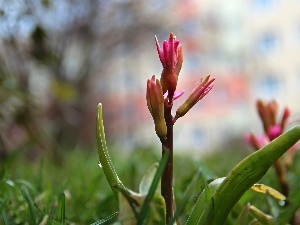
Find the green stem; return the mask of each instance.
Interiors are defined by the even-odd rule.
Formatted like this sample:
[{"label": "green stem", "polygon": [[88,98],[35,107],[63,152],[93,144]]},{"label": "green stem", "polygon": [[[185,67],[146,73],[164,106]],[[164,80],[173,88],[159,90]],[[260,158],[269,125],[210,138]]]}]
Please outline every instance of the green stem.
[{"label": "green stem", "polygon": [[161,179],[161,193],[165,200],[166,206],[166,224],[167,224],[171,221],[173,214],[173,190],[172,186],[173,178],[173,118],[171,112],[172,106],[167,102],[165,102],[164,108],[165,120],[167,127],[167,133],[166,140],[162,142],[162,155],[164,155],[168,150],[169,154],[168,161]]}]

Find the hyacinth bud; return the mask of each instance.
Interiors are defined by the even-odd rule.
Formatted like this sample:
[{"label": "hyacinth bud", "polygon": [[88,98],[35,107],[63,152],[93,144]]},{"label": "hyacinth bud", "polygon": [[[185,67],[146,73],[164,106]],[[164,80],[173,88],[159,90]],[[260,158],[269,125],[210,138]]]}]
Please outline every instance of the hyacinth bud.
[{"label": "hyacinth bud", "polygon": [[274,100],[267,103],[265,103],[261,100],[257,100],[256,105],[257,110],[263,124],[264,129],[265,133],[268,133],[269,126],[270,127],[276,124],[276,120],[278,109],[278,105],[276,101]]},{"label": "hyacinth bud", "polygon": [[155,77],[153,74],[152,78],[147,80],[147,91],[146,95],[147,105],[150,112],[153,118],[155,126],[155,129],[156,133],[161,140],[165,140],[167,132],[166,121],[165,123],[164,114],[164,98],[161,85],[158,79],[155,79]]},{"label": "hyacinth bud", "polygon": [[179,73],[182,67],[183,59],[182,47],[178,39],[177,41],[176,38],[171,32],[168,42],[166,39],[163,43],[163,48],[161,48],[157,39],[155,35],[155,37],[156,45],[159,57],[161,62],[163,66],[163,70],[161,75],[161,79],[160,79],[162,87],[163,93],[167,93],[165,92],[168,91],[168,95],[169,101],[172,101],[174,93],[176,89]]},{"label": "hyacinth bud", "polygon": [[256,104],[257,110],[263,124],[264,130],[267,135],[272,138],[269,139],[272,140],[277,137],[275,136],[277,135],[272,135],[278,132],[280,127],[281,132],[278,136],[282,133],[285,128],[288,119],[290,115],[290,111],[288,107],[284,108],[283,114],[281,120],[282,121],[277,122],[278,109],[278,105],[276,101],[275,100],[265,103],[261,100],[257,100]]},{"label": "hyacinth bud", "polygon": [[285,107],[282,117],[281,122],[281,126],[282,130],[284,130],[287,123],[289,117],[291,113],[289,108]]},{"label": "hyacinth bud", "polygon": [[274,140],[276,138],[282,134],[283,132],[282,127],[279,125],[272,125],[274,126],[270,126],[268,129],[268,131],[267,135],[268,135],[270,141]]},{"label": "hyacinth bud", "polygon": [[184,103],[177,109],[175,119],[174,117],[174,121],[180,117],[184,116],[194,105],[206,95],[209,93],[213,86],[215,79],[216,78],[210,79],[210,76],[207,76],[204,80],[202,79],[198,82],[196,84],[190,95]]},{"label": "hyacinth bud", "polygon": [[252,146],[254,150],[258,150],[266,145],[269,141],[268,137],[264,135],[260,136],[257,136],[252,133],[248,134],[247,133],[244,137],[247,142],[251,145],[251,148]]}]

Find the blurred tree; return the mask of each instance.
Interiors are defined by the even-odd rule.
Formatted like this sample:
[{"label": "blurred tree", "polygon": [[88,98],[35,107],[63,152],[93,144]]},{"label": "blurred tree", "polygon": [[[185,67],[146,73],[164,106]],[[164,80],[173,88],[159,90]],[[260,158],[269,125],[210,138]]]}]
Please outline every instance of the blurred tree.
[{"label": "blurred tree", "polygon": [[[18,1],[0,0],[0,11],[1,22],[0,31],[0,98],[1,103],[0,114],[0,156],[2,160],[10,150],[25,149],[39,149],[59,156],[58,146],[73,147],[77,144],[85,144],[90,147],[94,140],[94,111],[95,105],[90,106],[93,93],[90,88],[96,76],[106,76],[104,65],[113,59],[116,53],[115,48],[120,43],[126,43],[127,49],[132,49],[141,37],[161,28],[160,22],[164,20],[164,15],[159,9],[163,10],[163,3],[157,4],[154,9],[152,3],[138,0],[119,1],[93,0],[64,0],[60,1],[48,0],[28,0]],[[40,151],[30,151],[35,153]],[[138,31],[140,35],[136,35]]]}]

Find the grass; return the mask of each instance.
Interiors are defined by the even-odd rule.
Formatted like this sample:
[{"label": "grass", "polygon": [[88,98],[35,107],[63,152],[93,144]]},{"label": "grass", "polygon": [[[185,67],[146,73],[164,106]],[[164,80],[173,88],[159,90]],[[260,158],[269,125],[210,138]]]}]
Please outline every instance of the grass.
[{"label": "grass", "polygon": [[[92,151],[76,150],[62,152],[59,164],[43,156],[37,160],[30,160],[22,153],[10,157],[1,165],[0,178],[0,207],[1,215],[0,224],[90,224],[105,218],[118,211],[118,206],[106,181],[102,170],[98,165],[98,157],[96,149]],[[237,148],[232,148],[214,153],[203,158],[199,155],[175,155],[174,187],[177,204],[183,201],[186,189],[199,167],[203,167],[206,178],[211,178],[224,176],[231,170],[233,166],[251,152],[243,151]],[[138,185],[147,168],[154,162],[160,161],[160,154],[158,150],[138,148],[131,152],[123,152],[115,149],[111,151],[112,160],[120,178],[125,186],[138,192]],[[251,193],[242,199],[243,203],[251,202],[265,210],[265,198]],[[298,180],[300,168],[298,163],[295,163],[289,178],[292,184],[292,190],[296,190],[300,185]],[[274,177],[274,172],[271,168],[263,182],[276,188],[278,185]],[[185,219],[196,198],[195,194],[189,202],[181,217]],[[299,154],[297,154],[295,161],[299,160]]]}]

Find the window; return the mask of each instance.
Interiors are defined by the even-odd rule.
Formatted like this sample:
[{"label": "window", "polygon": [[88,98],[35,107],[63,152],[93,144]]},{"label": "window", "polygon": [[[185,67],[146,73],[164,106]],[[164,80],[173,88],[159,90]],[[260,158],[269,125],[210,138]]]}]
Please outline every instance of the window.
[{"label": "window", "polygon": [[258,93],[260,97],[263,97],[267,99],[272,99],[278,96],[279,95],[282,88],[282,83],[275,75],[269,74],[270,75],[265,75],[260,81],[258,85]]},{"label": "window", "polygon": [[264,12],[270,10],[275,4],[275,0],[252,0],[253,2],[254,9],[257,11]]},{"label": "window", "polygon": [[266,33],[260,37],[258,41],[258,49],[261,54],[267,54],[272,53],[277,49],[279,44],[279,40],[276,34],[272,33]]}]

